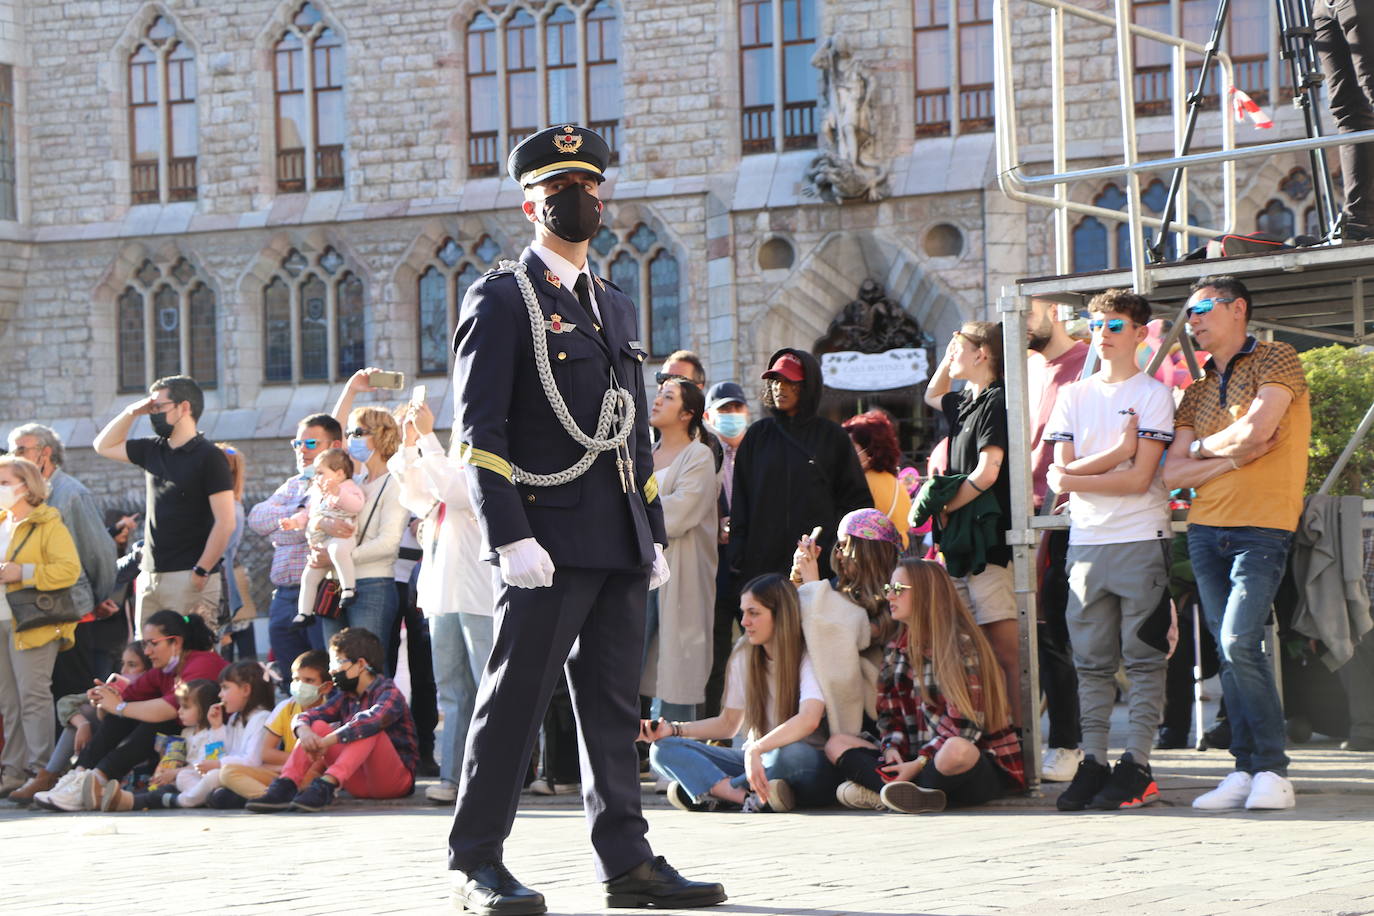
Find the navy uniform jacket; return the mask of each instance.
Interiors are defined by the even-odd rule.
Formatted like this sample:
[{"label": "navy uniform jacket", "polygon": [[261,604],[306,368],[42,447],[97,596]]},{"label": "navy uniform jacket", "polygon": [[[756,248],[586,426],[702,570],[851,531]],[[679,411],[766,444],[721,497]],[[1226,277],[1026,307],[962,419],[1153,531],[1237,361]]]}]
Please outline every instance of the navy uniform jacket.
[{"label": "navy uniform jacket", "polygon": [[484,553],[492,561],[497,547],[533,536],[550,555],[556,567],[629,570],[648,566],[654,559],[653,545],[668,543],[653,468],[642,365],[647,355],[638,342],[637,312],[629,297],[605,280],[596,280],[593,294],[605,323],[607,346],[571,290],[555,284],[542,261],[527,248],[521,255],[546,322],[559,315],[564,332],[544,331],[555,381],[576,422],[586,435],[593,435],[612,364],[622,386],[630,391],[636,403],[634,428],[628,443],[635,467],[635,489],[626,495],[615,463],[616,449],[601,453],[581,477],[555,487],[530,487],[512,482],[510,463],[534,474],[558,473],[573,464],[585,451],[563,428],[547,399],[536,370],[528,312],[513,273],[493,270],[470,287],[462,304],[455,340],[457,401],[455,430],[469,459],[469,489],[482,531]]}]

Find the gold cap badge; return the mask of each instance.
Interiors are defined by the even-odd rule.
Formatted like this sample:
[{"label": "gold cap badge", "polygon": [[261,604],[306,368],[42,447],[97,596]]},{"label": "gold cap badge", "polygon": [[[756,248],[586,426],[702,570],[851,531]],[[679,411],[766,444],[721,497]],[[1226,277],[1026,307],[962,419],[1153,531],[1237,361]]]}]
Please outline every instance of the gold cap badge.
[{"label": "gold cap badge", "polygon": [[563,127],[563,132],[554,136],[553,141],[557,149],[562,153],[569,155],[576,153],[583,144],[583,137],[579,134],[574,133],[575,128],[571,125]]}]

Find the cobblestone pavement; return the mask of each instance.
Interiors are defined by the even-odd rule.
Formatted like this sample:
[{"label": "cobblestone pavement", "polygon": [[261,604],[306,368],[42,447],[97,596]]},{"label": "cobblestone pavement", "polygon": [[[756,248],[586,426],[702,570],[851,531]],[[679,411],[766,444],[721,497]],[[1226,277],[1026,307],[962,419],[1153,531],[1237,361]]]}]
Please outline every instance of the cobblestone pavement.
[{"label": "cobblestone pavement", "polygon": [[[1114,914],[1374,914],[1374,756],[1345,753],[1326,745],[1293,751],[1299,807],[1289,812],[1203,814],[1190,809],[1189,801],[1228,770],[1230,757],[1222,752],[1158,752],[1154,760],[1164,803],[1134,812],[1064,815],[1053,810],[1054,785],[1035,797],[1008,799],[983,810],[922,817],[831,810],[791,815],[688,815],[670,809],[646,787],[645,802],[655,848],[689,876],[722,880],[731,900],[712,912],[746,914]],[[451,911],[443,855],[448,811],[425,806],[417,797],[382,805],[345,800],[325,814],[260,816],[239,812],[169,812],[127,815],[29,813],[0,805],[0,874],[4,874],[3,914],[252,913],[435,913]],[[575,799],[530,799],[522,809],[505,854],[514,874],[545,893],[553,913],[601,912],[581,811]]]}]

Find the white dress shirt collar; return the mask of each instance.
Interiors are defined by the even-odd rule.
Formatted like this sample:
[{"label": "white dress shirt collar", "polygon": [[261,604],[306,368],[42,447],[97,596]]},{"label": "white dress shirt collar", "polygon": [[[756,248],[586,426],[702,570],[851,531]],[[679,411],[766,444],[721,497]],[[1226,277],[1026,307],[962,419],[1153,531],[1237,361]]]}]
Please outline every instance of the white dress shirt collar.
[{"label": "white dress shirt collar", "polygon": [[602,321],[595,293],[596,286],[589,268],[589,263],[585,262],[580,270],[564,257],[536,241],[530,244],[531,250],[559,280],[563,287],[575,295],[575,285],[579,275],[586,275],[595,318],[598,323]]}]

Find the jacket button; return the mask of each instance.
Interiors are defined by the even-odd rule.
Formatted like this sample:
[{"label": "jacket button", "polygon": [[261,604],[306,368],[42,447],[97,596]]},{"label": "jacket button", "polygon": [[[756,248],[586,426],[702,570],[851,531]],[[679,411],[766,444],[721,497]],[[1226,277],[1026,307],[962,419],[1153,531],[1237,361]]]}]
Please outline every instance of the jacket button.
[{"label": "jacket button", "polygon": [[536,501],[536,497],[535,494],[530,494],[527,496],[527,500],[532,503]]},{"label": "jacket button", "polygon": [[566,353],[561,351],[557,355],[557,359],[562,360],[566,360]]}]

